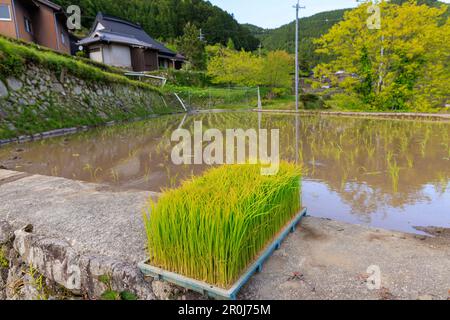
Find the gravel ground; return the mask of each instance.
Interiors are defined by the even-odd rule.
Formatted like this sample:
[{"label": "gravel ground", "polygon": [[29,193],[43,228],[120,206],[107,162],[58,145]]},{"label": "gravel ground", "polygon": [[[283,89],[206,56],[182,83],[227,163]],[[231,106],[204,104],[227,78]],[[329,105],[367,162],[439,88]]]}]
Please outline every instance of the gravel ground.
[{"label": "gravel ground", "polygon": [[[407,299],[418,300],[438,299],[447,300],[450,296],[450,237],[428,237],[368,228],[329,220],[307,217],[302,222],[300,227],[284,243],[281,249],[269,260],[262,273],[256,275],[244,289],[241,294],[240,299],[377,299]],[[369,290],[368,285],[372,280],[367,272],[370,266],[378,266],[381,276],[381,283],[378,290]],[[450,230],[440,230],[440,234],[448,234]]]}]

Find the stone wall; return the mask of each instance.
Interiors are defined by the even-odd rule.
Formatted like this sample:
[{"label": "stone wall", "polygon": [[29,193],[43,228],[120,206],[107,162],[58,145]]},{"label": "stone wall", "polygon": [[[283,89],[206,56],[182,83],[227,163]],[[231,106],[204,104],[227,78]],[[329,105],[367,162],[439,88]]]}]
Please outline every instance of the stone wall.
[{"label": "stone wall", "polygon": [[116,292],[119,300],[121,292],[140,299],[152,300],[157,298],[153,293],[151,279],[145,279],[136,266],[100,255],[79,254],[70,244],[63,240],[34,234],[30,225],[14,231],[7,221],[0,221],[0,259],[4,262],[0,264],[0,300],[5,299],[17,300],[82,298],[86,299],[101,299],[107,292]]},{"label": "stone wall", "polygon": [[91,125],[97,125],[113,121],[141,118],[154,114],[177,112],[182,111],[181,106],[166,104],[158,91],[134,85],[111,83],[91,83],[69,74],[63,69],[58,72],[51,71],[37,65],[29,64],[21,76],[0,78],[0,139],[29,135],[50,130]]},{"label": "stone wall", "polygon": [[144,277],[136,265],[108,257],[96,254],[80,253],[71,246],[67,241],[57,238],[34,234],[32,224],[16,229],[6,221],[0,220],[0,300],[79,300],[83,299],[100,300],[177,300],[198,299],[198,295],[192,295],[187,290],[176,287],[163,282]]}]

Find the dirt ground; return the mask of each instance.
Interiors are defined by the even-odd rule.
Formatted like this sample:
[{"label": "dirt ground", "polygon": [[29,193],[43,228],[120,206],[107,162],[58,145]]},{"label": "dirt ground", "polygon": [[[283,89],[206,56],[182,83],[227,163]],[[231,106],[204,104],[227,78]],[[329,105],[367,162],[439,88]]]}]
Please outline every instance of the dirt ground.
[{"label": "dirt ground", "polygon": [[[282,246],[267,263],[262,273],[256,275],[243,290],[240,299],[364,299],[389,300],[402,299],[423,300],[440,299],[445,300],[450,299],[450,230],[438,230],[439,237],[429,237],[374,229],[323,219],[308,217],[303,220],[297,231],[288,238]],[[373,280],[368,273],[369,266],[374,270],[379,269],[381,277],[381,284],[378,289],[369,288],[368,283],[373,285]]]}]

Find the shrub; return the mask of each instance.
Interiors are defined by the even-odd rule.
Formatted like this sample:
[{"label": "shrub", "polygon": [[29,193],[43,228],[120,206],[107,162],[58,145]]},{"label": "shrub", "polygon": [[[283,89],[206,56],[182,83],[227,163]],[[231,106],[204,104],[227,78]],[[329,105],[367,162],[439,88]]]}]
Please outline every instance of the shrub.
[{"label": "shrub", "polygon": [[267,95],[267,96],[269,99],[280,98],[284,97],[288,95],[290,91],[290,89],[284,88],[272,88]]},{"label": "shrub", "polygon": [[[6,53],[0,51],[0,75],[3,75],[3,77],[12,76],[17,76],[21,74],[23,69],[23,65],[24,61],[18,57],[17,56],[13,56]],[[1,46],[0,49],[1,51]]]},{"label": "shrub", "polygon": [[149,74],[153,75],[160,76],[167,78],[168,84],[173,86],[190,87],[204,88],[212,85],[211,79],[205,72],[199,71],[181,70],[169,69],[161,70],[149,72]]},{"label": "shrub", "polygon": [[171,81],[171,84],[178,86],[206,87],[211,85],[211,78],[204,72],[191,71],[173,70],[169,70],[169,81]]},{"label": "shrub", "polygon": [[203,176],[184,182],[179,189],[167,190],[157,203],[150,201],[148,209],[144,215],[144,222],[148,238],[148,245],[151,264],[155,266],[224,288],[230,287],[273,239],[277,234],[300,210],[300,186],[301,170],[298,166],[287,163],[281,163],[279,173],[274,176],[262,176],[258,165],[229,165],[209,170]]},{"label": "shrub", "polygon": [[300,101],[303,103],[304,109],[309,110],[314,110],[323,109],[324,107],[324,103],[322,99],[318,96],[314,94],[303,94],[301,95],[300,96]]},{"label": "shrub", "polygon": [[369,110],[368,105],[365,104],[360,98],[355,95],[339,93],[332,95],[330,99],[326,101],[326,105],[330,108],[340,110],[354,111],[358,111]]}]

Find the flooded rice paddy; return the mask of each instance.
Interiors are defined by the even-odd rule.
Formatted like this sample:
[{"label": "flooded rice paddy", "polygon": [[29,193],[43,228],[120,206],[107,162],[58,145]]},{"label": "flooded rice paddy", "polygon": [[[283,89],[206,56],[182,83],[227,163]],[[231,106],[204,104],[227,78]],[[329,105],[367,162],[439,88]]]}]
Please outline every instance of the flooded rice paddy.
[{"label": "flooded rice paddy", "polygon": [[182,180],[202,173],[207,167],[203,165],[174,165],[171,160],[172,148],[177,144],[170,141],[172,132],[179,127],[193,131],[195,120],[202,120],[204,129],[216,128],[221,130],[243,128],[280,129],[280,153],[282,159],[301,162],[305,168],[303,184],[303,203],[308,209],[310,215],[395,230],[419,233],[414,227],[450,227],[450,123],[388,120],[322,116],[302,116],[235,112],[201,114],[184,117],[183,115],[167,116],[156,119],[96,129],[82,133],[23,144],[0,147],[0,165],[13,170],[113,185],[125,189],[138,189],[155,191],[178,186]]}]

